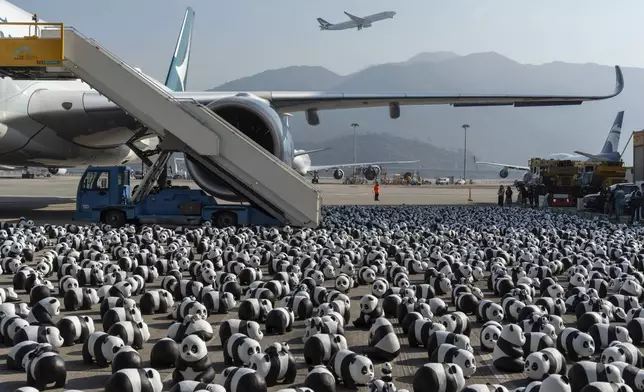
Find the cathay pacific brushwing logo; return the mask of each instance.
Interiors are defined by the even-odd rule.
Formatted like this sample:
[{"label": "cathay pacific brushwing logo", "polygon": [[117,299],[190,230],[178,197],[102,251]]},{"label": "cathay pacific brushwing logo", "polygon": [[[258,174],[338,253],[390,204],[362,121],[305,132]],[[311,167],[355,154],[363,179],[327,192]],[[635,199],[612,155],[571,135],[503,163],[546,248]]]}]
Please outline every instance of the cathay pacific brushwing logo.
[{"label": "cathay pacific brushwing logo", "polygon": [[2,18],[0,18],[0,22],[5,23],[9,22],[8,21],[6,17]]},{"label": "cathay pacific brushwing logo", "polygon": [[15,56],[24,55],[22,54],[31,55],[31,51],[29,47],[27,46],[22,46],[13,52],[13,55]]}]

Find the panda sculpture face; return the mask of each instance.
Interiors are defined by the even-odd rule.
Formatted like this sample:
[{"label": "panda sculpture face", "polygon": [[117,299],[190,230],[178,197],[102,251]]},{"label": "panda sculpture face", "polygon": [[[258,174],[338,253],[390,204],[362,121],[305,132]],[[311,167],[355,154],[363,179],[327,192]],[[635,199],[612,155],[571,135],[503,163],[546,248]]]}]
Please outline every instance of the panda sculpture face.
[{"label": "panda sculpture face", "polygon": [[366,385],[374,379],[374,368],[373,364],[371,360],[365,356],[360,355],[356,355],[353,360],[350,364],[350,373],[353,380],[358,384]]},{"label": "panda sculpture face", "polygon": [[339,291],[343,292],[347,292],[350,288],[350,281],[347,275],[341,275],[336,278],[335,283],[335,288]]},{"label": "panda sculpture face", "polygon": [[61,287],[62,291],[66,292],[79,287],[78,281],[74,278],[68,278],[70,279],[66,279]]},{"label": "panda sculpture face", "polygon": [[45,329],[45,333],[47,341],[55,348],[59,348],[63,346],[64,342],[64,337],[63,339],[61,335],[59,329],[54,327],[48,327],[46,328]]},{"label": "panda sculpture face", "polygon": [[360,311],[363,313],[370,313],[374,311],[378,305],[378,300],[375,296],[369,295],[364,295],[360,300]]},{"label": "panda sculpture face", "polygon": [[469,351],[465,350],[461,350],[455,355],[453,359],[453,363],[457,364],[462,370],[465,378],[470,378],[476,371],[476,364],[474,354]]},{"label": "panda sculpture face", "polygon": [[548,356],[542,353],[538,352],[533,352],[528,355],[526,359],[524,367],[524,371],[529,378],[535,380],[540,380],[548,374],[549,369],[550,365],[550,361]]},{"label": "panda sculpture face", "polygon": [[508,341],[513,344],[520,347],[524,345],[526,341],[526,338],[522,330],[518,325],[514,324],[508,324],[503,327],[501,336]]},{"label": "panda sculpture face", "polygon": [[249,364],[250,369],[254,370],[264,378],[267,376],[271,368],[271,363],[269,355],[262,353],[255,353],[250,357]]},{"label": "panda sculpture face", "polygon": [[112,336],[108,336],[100,348],[103,355],[108,362],[112,361],[114,356],[121,348],[125,346],[124,342],[120,337]]},{"label": "panda sculpture face", "polygon": [[384,296],[384,295],[387,290],[387,285],[385,281],[381,279],[377,279],[373,282],[372,286],[372,290],[373,295],[380,297]]},{"label": "panda sculpture face", "polygon": [[574,349],[578,356],[583,357],[590,357],[594,353],[595,349],[595,344],[592,337],[589,335],[584,333],[580,333],[573,341],[573,345]]},{"label": "panda sculpture face", "polygon": [[182,340],[180,354],[182,360],[189,363],[195,362],[201,359],[208,354],[206,343],[202,339],[195,335],[189,335]]},{"label": "panda sculpture face", "polygon": [[362,274],[362,279],[367,283],[372,283],[375,281],[376,277],[376,273],[372,268],[368,268],[364,270]]},{"label": "panda sculpture face", "polygon": [[254,354],[261,353],[261,349],[260,345],[255,339],[248,338],[237,348],[240,360],[245,364],[248,364],[250,359]]},{"label": "panda sculpture face", "polygon": [[480,337],[481,343],[484,347],[490,348],[490,349],[494,347],[499,338],[501,330],[496,326],[489,326],[484,328],[482,332]]}]

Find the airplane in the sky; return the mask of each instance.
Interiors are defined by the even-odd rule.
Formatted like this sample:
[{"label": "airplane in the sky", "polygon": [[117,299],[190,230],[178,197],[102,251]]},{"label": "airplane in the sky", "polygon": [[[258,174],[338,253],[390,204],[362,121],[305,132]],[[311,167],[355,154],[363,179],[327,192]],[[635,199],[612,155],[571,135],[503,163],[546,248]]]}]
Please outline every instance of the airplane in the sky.
[{"label": "airplane in the sky", "polygon": [[[16,80],[6,77],[0,79],[0,164],[22,167],[68,168],[91,165],[108,165],[123,164],[134,160],[149,143],[145,139],[133,143],[133,138],[141,129],[141,124],[107,98],[81,80]],[[292,167],[295,160],[293,138],[287,119],[290,113],[304,112],[309,125],[318,125],[320,121],[319,110],[388,107],[390,118],[395,119],[400,116],[400,107],[407,105],[451,104],[456,107],[511,105],[517,107],[567,105],[610,98],[620,94],[624,85],[621,69],[616,65],[616,86],[613,94],[597,96],[545,95],[448,95],[413,93],[350,93],[319,91],[186,91],[192,35],[195,12],[187,8],[165,82],[158,84],[177,99],[192,99],[204,105],[276,157]],[[186,156],[186,167],[196,184],[213,196],[227,201],[241,201],[246,200],[233,192],[227,184]],[[0,17],[8,22],[31,22],[34,15],[4,0],[0,0]],[[0,31],[3,35],[16,37],[29,35],[29,26],[0,24]]]},{"label": "airplane in the sky", "polygon": [[371,27],[372,23],[387,19],[392,19],[397,13],[393,11],[387,11],[378,13],[363,17],[359,17],[346,12],[344,12],[351,20],[335,24],[330,23],[321,18],[317,18],[321,30],[342,30],[354,28],[361,30],[364,28]]},{"label": "airplane in the sky", "polygon": [[[550,155],[548,159],[559,160],[586,161],[598,161],[619,162],[621,159],[621,155],[618,149],[624,115],[624,111],[619,111],[616,117],[611,128],[608,133],[607,138],[600,152],[596,154],[592,154],[580,151],[576,151],[572,154],[566,153],[555,153]],[[508,175],[508,169],[523,171],[531,171],[530,167],[491,162],[484,162],[478,161],[477,164],[481,164],[493,166],[502,167],[499,176],[505,179]]]}]

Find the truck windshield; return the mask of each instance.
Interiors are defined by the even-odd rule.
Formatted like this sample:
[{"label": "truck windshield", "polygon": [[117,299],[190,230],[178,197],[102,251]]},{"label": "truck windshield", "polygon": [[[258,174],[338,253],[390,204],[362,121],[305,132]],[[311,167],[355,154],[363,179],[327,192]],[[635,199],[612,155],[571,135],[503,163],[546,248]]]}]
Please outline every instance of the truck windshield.
[{"label": "truck windshield", "polygon": [[129,184],[128,177],[125,171],[120,171],[118,177],[118,184],[119,186],[123,186]]},{"label": "truck windshield", "polygon": [[108,187],[109,172],[101,172],[95,171],[97,172],[87,172],[83,180],[83,189],[89,190],[96,189],[107,189]]}]

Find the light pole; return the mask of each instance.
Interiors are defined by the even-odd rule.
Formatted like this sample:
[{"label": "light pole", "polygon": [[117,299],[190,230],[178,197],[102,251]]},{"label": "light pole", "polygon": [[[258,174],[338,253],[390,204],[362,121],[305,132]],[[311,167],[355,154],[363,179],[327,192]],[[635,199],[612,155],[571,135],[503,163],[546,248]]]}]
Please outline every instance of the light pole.
[{"label": "light pole", "polygon": [[464,130],[464,161],[463,176],[463,180],[466,181],[467,155],[467,130],[470,126],[467,124],[461,125]]},{"label": "light pole", "polygon": [[357,163],[357,139],[356,128],[360,126],[359,125],[358,123],[353,123],[352,122],[351,127],[353,127],[354,133],[354,147],[353,162],[354,164]]}]

